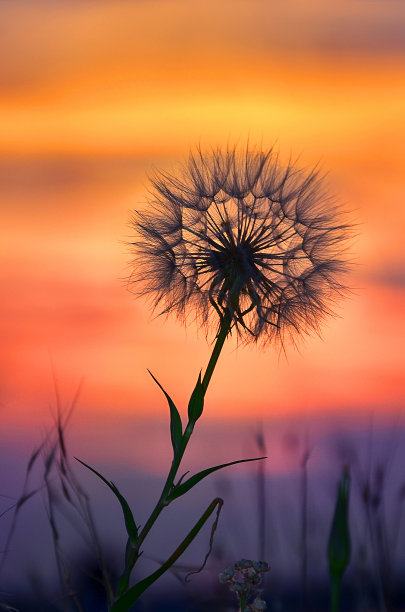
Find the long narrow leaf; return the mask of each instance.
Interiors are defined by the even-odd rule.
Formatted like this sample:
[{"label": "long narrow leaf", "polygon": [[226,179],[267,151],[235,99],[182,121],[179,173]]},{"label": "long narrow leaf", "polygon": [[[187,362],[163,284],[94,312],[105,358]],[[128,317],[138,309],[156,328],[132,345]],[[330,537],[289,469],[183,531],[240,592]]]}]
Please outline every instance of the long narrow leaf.
[{"label": "long narrow leaf", "polygon": [[180,415],[174,403],[170,397],[158,381],[148,369],[149,373],[164,394],[168,402],[170,410],[170,425],[171,439],[174,455],[176,456],[181,444],[182,438],[182,423]]},{"label": "long narrow leaf", "polygon": [[149,576],[136,584],[131,588],[114,603],[110,612],[128,612],[131,607],[145,590],[171,567],[189,546],[216,508],[217,506],[219,513],[224,501],[220,498],[215,498],[198,521],[178,547],[165,563],[153,573]]},{"label": "long narrow leaf", "polygon": [[130,576],[133,565],[130,561],[131,561],[131,556],[134,550],[131,543],[130,538],[128,538],[125,554],[125,567],[123,572],[119,579],[117,589],[117,597],[119,597],[125,593],[128,588]]},{"label": "long narrow leaf", "polygon": [[128,503],[119,491],[117,487],[113,483],[109,481],[103,476],[93,468],[81,460],[75,457],[76,460],[100,478],[112,491],[117,498],[120,504],[123,511],[124,519],[127,532],[130,539],[133,544],[135,544],[138,538],[138,530],[131,510]]},{"label": "long narrow leaf", "polygon": [[202,384],[201,377],[201,373],[200,371],[196,385],[191,395],[188,407],[188,413],[189,421],[193,426],[200,417],[203,411],[204,405],[204,397],[205,393],[204,388]]},{"label": "long narrow leaf", "polygon": [[233,465],[248,462],[262,460],[268,457],[260,457],[258,458],[254,458],[234,461],[209,468],[202,471],[189,478],[188,480],[174,487],[168,496],[167,500],[170,502],[179,497],[183,495],[187,492],[199,482],[207,476],[212,473],[223,468]]}]

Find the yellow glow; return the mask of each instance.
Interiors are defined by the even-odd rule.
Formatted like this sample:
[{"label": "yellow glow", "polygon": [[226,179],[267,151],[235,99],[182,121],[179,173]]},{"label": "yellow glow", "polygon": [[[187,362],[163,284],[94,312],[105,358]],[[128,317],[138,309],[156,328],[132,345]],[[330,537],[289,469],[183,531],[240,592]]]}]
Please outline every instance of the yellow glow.
[{"label": "yellow glow", "polygon": [[226,350],[216,373],[206,418],[252,419],[259,416],[383,405],[386,398],[395,407],[403,400],[403,351],[398,340],[403,330],[403,285],[390,280],[390,268],[403,262],[405,143],[404,101],[405,79],[403,48],[398,42],[405,15],[399,2],[307,1],[272,2],[268,0],[159,0],[136,2],[100,0],[96,2],[6,2],[1,7],[3,53],[0,59],[0,161],[3,213],[0,237],[5,259],[6,280],[2,282],[0,330],[4,345],[0,360],[7,397],[18,396],[22,409],[9,414],[9,419],[35,421],[37,414],[30,401],[30,395],[42,398],[50,381],[48,351],[52,353],[71,389],[83,374],[88,378],[87,410],[122,414],[165,415],[165,408],[144,369],[158,369],[162,382],[170,382],[182,407],[199,369],[205,365],[210,351],[202,335],[196,340],[194,326],[187,337],[175,322],[149,321],[150,306],[128,296],[121,281],[127,271],[127,249],[119,242],[127,238],[128,212],[145,199],[148,172],[156,165],[167,166],[183,158],[192,145],[275,144],[285,158],[300,156],[308,166],[320,161],[332,184],[360,224],[353,257],[359,264],[353,284],[360,289],[339,312],[344,316],[325,327],[325,341],[311,340],[303,349],[303,356],[293,353],[286,364],[273,352]]}]

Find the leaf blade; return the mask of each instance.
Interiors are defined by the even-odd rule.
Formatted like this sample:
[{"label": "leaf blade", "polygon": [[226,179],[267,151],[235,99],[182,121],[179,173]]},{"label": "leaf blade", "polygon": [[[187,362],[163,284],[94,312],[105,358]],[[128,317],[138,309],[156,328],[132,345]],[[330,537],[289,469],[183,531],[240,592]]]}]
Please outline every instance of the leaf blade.
[{"label": "leaf blade", "polygon": [[111,490],[117,498],[121,506],[123,512],[126,529],[129,537],[131,541],[135,544],[138,538],[138,529],[135,522],[132,512],[127,501],[114,484],[108,480],[96,470],[87,464],[83,461],[75,457],[76,460],[100,478]]},{"label": "leaf blade", "polygon": [[188,406],[188,411],[189,423],[193,426],[200,417],[203,411],[204,405],[204,399],[205,393],[201,378],[201,370],[195,387],[190,398]]},{"label": "leaf blade", "polygon": [[179,497],[183,495],[187,492],[207,476],[214,472],[229,466],[238,464],[266,459],[268,457],[261,457],[257,458],[238,460],[226,463],[203,470],[191,477],[186,481],[174,487],[166,499],[170,502]]},{"label": "leaf blade", "polygon": [[208,519],[217,507],[220,511],[224,501],[220,498],[215,498],[197,522],[174,552],[165,563],[153,573],[133,586],[120,597],[115,602],[111,608],[111,612],[127,612],[145,590],[173,565],[195,538]]},{"label": "leaf blade", "polygon": [[182,427],[182,423],[180,415],[173,401],[158,381],[151,372],[152,371],[148,370],[149,374],[164,394],[168,402],[169,407],[170,411],[170,427],[171,439],[173,450],[174,456],[176,456],[180,448],[183,435]]},{"label": "leaf blade", "polygon": [[340,579],[349,563],[351,555],[351,543],[349,522],[350,477],[348,468],[345,465],[342,470],[341,478],[339,482],[334,514],[329,537],[327,550],[330,574],[332,578],[334,577]]}]

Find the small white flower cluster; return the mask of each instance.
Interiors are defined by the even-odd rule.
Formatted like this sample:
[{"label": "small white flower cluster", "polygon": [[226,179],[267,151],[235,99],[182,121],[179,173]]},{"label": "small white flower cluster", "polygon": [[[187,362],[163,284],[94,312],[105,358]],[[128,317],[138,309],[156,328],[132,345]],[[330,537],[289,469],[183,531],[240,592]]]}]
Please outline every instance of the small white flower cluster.
[{"label": "small white flower cluster", "polygon": [[266,603],[261,597],[262,590],[257,588],[262,582],[264,573],[268,572],[270,568],[267,562],[261,561],[254,561],[246,559],[241,559],[232,566],[227,568],[219,574],[219,581],[224,584],[228,583],[230,590],[236,594],[240,602],[245,602],[254,597],[253,601],[248,605],[243,607],[243,612],[257,612],[268,609]]}]

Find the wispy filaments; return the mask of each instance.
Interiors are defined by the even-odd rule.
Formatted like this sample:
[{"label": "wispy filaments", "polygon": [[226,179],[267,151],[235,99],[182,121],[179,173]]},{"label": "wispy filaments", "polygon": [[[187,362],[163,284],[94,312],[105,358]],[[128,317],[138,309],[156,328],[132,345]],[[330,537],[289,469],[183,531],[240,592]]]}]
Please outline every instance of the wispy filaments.
[{"label": "wispy filaments", "polygon": [[189,312],[194,312],[200,323],[206,325],[219,317],[221,325],[234,330],[245,341],[295,340],[297,336],[319,330],[319,322],[332,311],[334,302],[345,290],[343,279],[347,270],[346,243],[351,232],[342,212],[326,193],[323,180],[315,170],[307,172],[291,164],[283,167],[273,150],[261,151],[249,149],[240,153],[237,149],[191,153],[187,163],[176,176],[158,171],[153,178],[151,195],[147,212],[135,212],[132,223],[137,235],[132,244],[134,259],[130,283],[140,287],[139,293],[151,296],[154,308],[160,313],[175,313],[184,320]]}]

